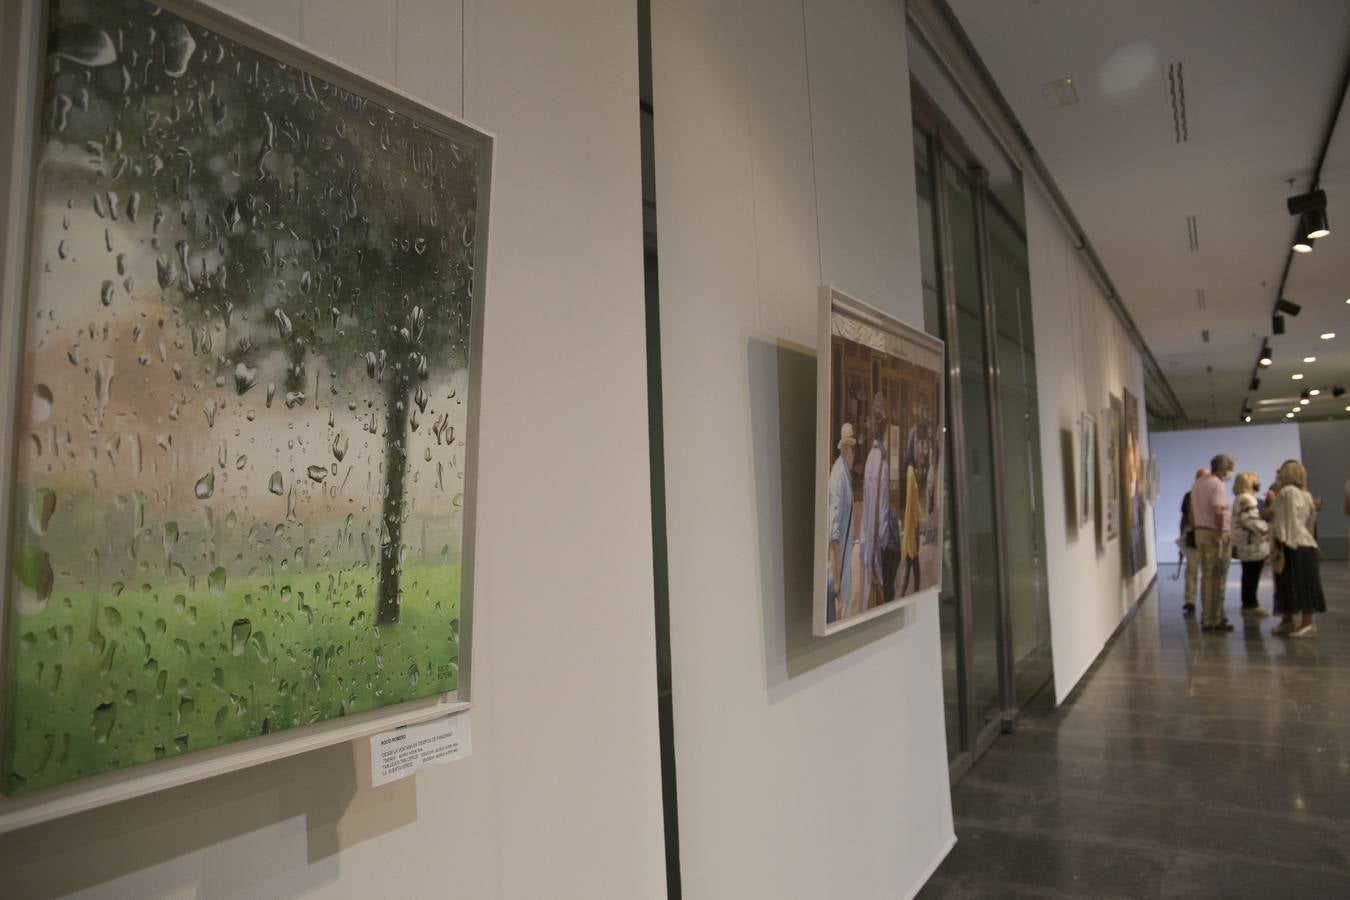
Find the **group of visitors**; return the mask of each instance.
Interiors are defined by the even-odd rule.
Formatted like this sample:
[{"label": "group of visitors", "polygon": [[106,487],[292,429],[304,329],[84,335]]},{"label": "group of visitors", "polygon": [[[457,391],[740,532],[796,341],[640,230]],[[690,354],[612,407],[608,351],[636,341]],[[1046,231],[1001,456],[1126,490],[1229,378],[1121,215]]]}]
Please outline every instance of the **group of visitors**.
[{"label": "group of visitors", "polygon": [[1274,611],[1282,619],[1271,633],[1296,638],[1312,638],[1318,633],[1312,616],[1327,611],[1319,571],[1319,552],[1315,532],[1318,503],[1307,490],[1307,471],[1298,460],[1287,460],[1280,468],[1270,489],[1261,497],[1259,476],[1253,472],[1241,472],[1235,477],[1231,505],[1225,483],[1237,469],[1234,460],[1224,453],[1213,458],[1208,469],[1198,470],[1194,484],[1183,499],[1181,528],[1185,567],[1184,616],[1195,616],[1197,590],[1201,607],[1201,631],[1228,632],[1234,630],[1224,611],[1224,596],[1230,560],[1236,558],[1242,566],[1241,595],[1243,616],[1258,620],[1270,614],[1258,602],[1257,592],[1264,566],[1269,561],[1274,575]]}]

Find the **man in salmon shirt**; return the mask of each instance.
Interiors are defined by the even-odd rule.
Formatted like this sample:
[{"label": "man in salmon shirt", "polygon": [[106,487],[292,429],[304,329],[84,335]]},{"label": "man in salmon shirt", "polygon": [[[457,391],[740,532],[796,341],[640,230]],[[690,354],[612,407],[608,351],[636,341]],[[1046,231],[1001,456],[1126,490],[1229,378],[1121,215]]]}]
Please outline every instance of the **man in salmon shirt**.
[{"label": "man in salmon shirt", "polygon": [[1224,594],[1231,555],[1231,507],[1225,483],[1235,468],[1235,461],[1225,453],[1212,458],[1209,475],[1197,479],[1191,490],[1191,516],[1200,563],[1202,614],[1202,632],[1231,632],[1233,628],[1224,612]]}]

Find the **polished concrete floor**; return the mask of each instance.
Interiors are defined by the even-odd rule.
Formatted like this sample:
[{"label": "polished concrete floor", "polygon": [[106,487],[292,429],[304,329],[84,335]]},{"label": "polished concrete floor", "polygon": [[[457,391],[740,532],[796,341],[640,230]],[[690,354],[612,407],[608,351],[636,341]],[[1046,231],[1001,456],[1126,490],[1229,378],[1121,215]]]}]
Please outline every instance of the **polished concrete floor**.
[{"label": "polished concrete floor", "polygon": [[[1269,635],[1275,619],[1244,625],[1237,613],[1237,567],[1232,570],[1227,607],[1238,630],[1228,635],[1202,635],[1195,621],[1182,618],[1180,582],[1171,579],[1176,567],[1162,567],[1156,589],[1065,704],[1057,710],[1044,698],[1023,716],[1015,733],[1000,738],[953,791],[958,843],[920,898],[1350,898],[1350,584],[1344,560],[1323,565],[1329,613],[1319,618],[1320,637],[1302,642]],[[1270,605],[1269,572],[1262,585],[1262,605]]]}]

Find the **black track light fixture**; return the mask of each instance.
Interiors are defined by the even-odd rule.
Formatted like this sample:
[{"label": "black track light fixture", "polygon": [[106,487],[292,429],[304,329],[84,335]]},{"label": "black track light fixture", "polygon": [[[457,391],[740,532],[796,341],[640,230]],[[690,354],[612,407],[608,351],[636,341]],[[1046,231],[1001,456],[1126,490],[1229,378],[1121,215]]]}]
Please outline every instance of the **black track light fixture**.
[{"label": "black track light fixture", "polygon": [[1325,192],[1321,190],[1316,190],[1291,196],[1286,201],[1287,209],[1290,215],[1302,215],[1311,211],[1325,211],[1327,204],[1327,200]]},{"label": "black track light fixture", "polygon": [[1271,347],[1267,339],[1263,341],[1258,360],[1259,365],[1263,367],[1269,367],[1273,362],[1273,357]]},{"label": "black track light fixture", "polygon": [[1306,389],[1300,393],[1300,399],[1310,399],[1311,394],[1310,390]]},{"label": "black track light fixture", "polygon": [[1346,393],[1346,388],[1342,386],[1336,386],[1332,388],[1332,393],[1334,397],[1338,398],[1342,396]]},{"label": "black track light fixture", "polygon": [[1284,316],[1278,313],[1277,313],[1272,316],[1272,330],[1275,335],[1283,335],[1285,332],[1285,323]]},{"label": "black track light fixture", "polygon": [[1285,298],[1281,298],[1277,300],[1275,307],[1278,312],[1293,316],[1297,316],[1301,311],[1301,306]]},{"label": "black track light fixture", "polygon": [[1315,240],[1300,236],[1295,241],[1292,246],[1294,252],[1302,254],[1313,252]]},{"label": "black track light fixture", "polygon": [[1314,209],[1304,213],[1301,218],[1301,231],[1304,236],[1312,240],[1319,239],[1330,235],[1329,223],[1325,209]]},{"label": "black track light fixture", "polygon": [[1253,392],[1260,390],[1260,377],[1254,374],[1249,384],[1249,390]]}]

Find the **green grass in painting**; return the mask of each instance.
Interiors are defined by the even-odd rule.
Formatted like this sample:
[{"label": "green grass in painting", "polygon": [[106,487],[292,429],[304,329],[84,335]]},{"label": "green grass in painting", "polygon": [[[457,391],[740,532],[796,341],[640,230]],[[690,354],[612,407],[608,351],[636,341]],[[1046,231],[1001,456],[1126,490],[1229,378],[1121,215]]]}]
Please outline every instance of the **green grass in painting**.
[{"label": "green grass in painting", "polygon": [[97,593],[59,592],[40,614],[12,616],[8,656],[11,722],[6,741],[5,790],[16,794],[131,765],[453,690],[457,687],[460,566],[405,564],[400,623],[375,626],[375,571],[368,568],[314,569],[280,578],[226,579],[224,585],[207,577],[110,586]]}]

